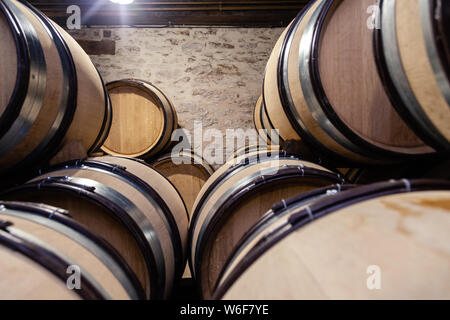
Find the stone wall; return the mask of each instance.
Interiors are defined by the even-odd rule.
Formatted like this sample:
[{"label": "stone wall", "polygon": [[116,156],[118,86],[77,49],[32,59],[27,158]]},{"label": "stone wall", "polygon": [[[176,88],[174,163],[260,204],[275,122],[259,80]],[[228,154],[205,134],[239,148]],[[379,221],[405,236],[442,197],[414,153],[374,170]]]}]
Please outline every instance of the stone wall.
[{"label": "stone wall", "polygon": [[[253,128],[252,112],[261,91],[264,69],[272,48],[284,29],[278,28],[269,29],[265,28],[112,28],[108,29],[87,28],[70,33],[78,40],[113,40],[115,44],[115,55],[92,55],[91,58],[102,74],[106,82],[126,78],[137,78],[150,81],[164,91],[172,100],[176,108],[181,126],[193,131],[194,121],[202,121],[204,130],[213,128],[220,130],[224,133],[226,129],[240,128],[245,129]],[[209,142],[203,142],[204,149]]]}]

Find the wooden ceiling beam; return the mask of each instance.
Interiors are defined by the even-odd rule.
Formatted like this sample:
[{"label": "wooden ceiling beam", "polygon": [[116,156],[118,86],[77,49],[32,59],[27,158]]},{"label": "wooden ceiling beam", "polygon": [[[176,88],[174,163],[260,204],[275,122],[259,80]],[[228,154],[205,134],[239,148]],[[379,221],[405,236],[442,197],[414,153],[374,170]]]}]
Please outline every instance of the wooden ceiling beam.
[{"label": "wooden ceiling beam", "polygon": [[30,0],[29,2],[58,23],[64,26],[69,14],[66,13],[67,7],[74,4],[81,8],[81,24],[91,26],[100,25],[119,26],[124,25],[135,26],[188,25],[235,26],[250,27],[259,26],[263,27],[280,26],[286,26],[306,4],[308,0],[298,1],[291,0],[273,1],[252,1],[248,0],[218,1],[159,1],[137,0],[129,5],[116,5],[107,0],[88,1],[84,0],[56,0],[52,2],[45,0]]}]

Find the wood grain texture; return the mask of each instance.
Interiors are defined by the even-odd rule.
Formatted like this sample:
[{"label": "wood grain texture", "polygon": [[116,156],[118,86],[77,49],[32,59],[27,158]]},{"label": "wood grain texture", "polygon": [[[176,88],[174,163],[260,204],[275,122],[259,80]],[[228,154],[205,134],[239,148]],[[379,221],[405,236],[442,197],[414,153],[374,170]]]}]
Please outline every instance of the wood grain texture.
[{"label": "wood grain texture", "polygon": [[[174,270],[175,272],[174,252],[169,230],[166,226],[162,218],[156,210],[157,210],[156,206],[146,198],[144,194],[127,182],[118,177],[116,177],[104,172],[91,170],[66,169],[52,172],[46,175],[56,177],[66,176],[76,178],[83,178],[92,180],[109,187],[115,190],[131,201],[145,216],[153,227],[156,236],[160,242],[164,258],[166,277],[165,282],[166,286],[165,291],[167,296],[172,288],[175,277]],[[45,177],[40,177],[41,179]]]},{"label": "wood grain texture", "polygon": [[2,84],[0,87],[0,116],[4,111],[11,98],[15,85],[15,81],[12,79],[16,79],[18,70],[16,46],[15,45],[14,38],[7,20],[3,13],[0,13],[0,40],[2,44],[0,47],[0,55],[1,59],[0,68],[0,83]]},{"label": "wood grain texture", "polygon": [[271,134],[272,136],[272,129],[270,125],[269,120],[266,114],[265,108],[262,95],[258,100],[254,110],[253,115],[255,127],[258,131],[260,139],[259,143],[261,144],[272,145]]},{"label": "wood grain texture", "polygon": [[275,130],[279,130],[279,134],[282,139],[285,140],[293,139],[300,140],[301,138],[296,132],[292,126],[287,116],[284,111],[278,89],[278,62],[282,44],[286,36],[287,31],[289,26],[283,33],[277,42],[274,48],[267,64],[265,77],[264,80],[264,101],[267,114]]},{"label": "wood grain texture", "polygon": [[328,135],[320,126],[309,109],[305,99],[302,83],[300,76],[299,61],[299,56],[300,44],[305,30],[313,14],[324,0],[317,0],[308,10],[304,15],[302,19],[299,23],[293,37],[288,59],[288,72],[287,76],[289,85],[289,89],[292,97],[294,106],[304,125],[306,130],[317,140],[332,151],[342,155],[345,157],[359,161],[366,161],[367,158],[358,155],[350,151],[339,144]]},{"label": "wood grain texture", "polygon": [[[75,0],[70,4],[78,4],[83,12],[92,12],[88,15],[82,15],[82,24],[93,25],[154,25],[202,25],[241,26],[257,26],[262,27],[285,26],[294,18],[296,14],[307,2],[306,0],[298,1],[293,0],[273,1],[146,1],[137,1],[127,6],[127,10],[121,10],[121,5],[115,5],[106,0],[97,0],[94,6],[93,1]],[[64,0],[59,1],[34,0],[29,1],[64,26],[68,16],[66,12],[67,4]]]},{"label": "wood grain texture", "polygon": [[312,179],[286,179],[273,183],[267,185],[245,196],[236,207],[226,213],[227,219],[217,227],[213,233],[206,246],[204,259],[201,267],[204,278],[202,282],[203,285],[202,290],[204,298],[210,299],[214,291],[215,285],[224,266],[239,241],[244,235],[265,213],[271,209],[274,204],[302,193],[330,184],[328,180]]},{"label": "wood grain texture", "polygon": [[[243,163],[247,158],[254,158],[255,156],[264,157],[268,157],[268,152],[266,148],[255,150],[244,154],[237,157],[233,157],[228,160],[224,165],[214,172],[214,173],[207,181],[201,190],[196,199],[193,207],[193,211],[195,211],[197,206],[201,205],[200,201],[209,188],[228,170],[232,167],[237,164]],[[314,164],[310,162],[304,161],[304,164],[309,167],[316,168],[322,168],[321,166]]]},{"label": "wood grain texture", "polygon": [[[45,60],[46,78],[40,81],[44,81],[43,92],[44,97],[38,115],[23,139],[9,152],[0,158],[0,166],[6,168],[12,167],[22,161],[38,147],[46,137],[54,133],[53,124],[64,115],[65,110],[60,114],[60,108],[66,107],[62,103],[66,89],[62,72],[67,72],[68,76],[72,76],[68,70],[64,70],[58,50],[53,36],[41,20],[29,9],[18,1],[12,1],[24,15],[28,22],[32,25],[36,32],[43,50]],[[90,59],[77,43],[64,30],[58,28],[68,46],[76,68],[77,84],[77,99],[76,110],[71,124],[65,133],[64,142],[73,141],[79,141],[85,150],[89,150],[92,146],[101,131],[105,113],[105,99],[102,81]],[[2,108],[4,108],[6,101],[11,94],[9,87],[15,85],[17,70],[17,61],[11,55],[8,48],[15,45],[10,36],[10,28],[6,26],[2,31],[3,40],[8,42],[5,46],[5,57],[9,62],[9,72],[2,72],[2,77],[9,76],[1,82],[6,84],[0,94]],[[47,149],[36,156],[36,162],[42,161],[58,151],[59,146],[54,143],[50,149],[47,145]],[[2,62],[2,68],[6,65]],[[22,106],[16,106],[18,110]]]},{"label": "wood grain texture", "polygon": [[72,123],[65,137],[65,141],[82,141],[87,151],[92,147],[101,130],[105,114],[105,99],[103,83],[95,67],[89,57],[74,39],[64,30],[53,23],[58,29],[68,46],[70,50],[74,60],[77,76],[77,109],[72,121]]},{"label": "wood grain texture", "polygon": [[189,215],[191,215],[194,202],[201,189],[210,176],[201,165],[193,163],[188,164],[184,163],[180,164],[175,164],[170,158],[169,160],[161,161],[152,164],[152,166],[168,179],[175,187],[181,195],[188,211]]},{"label": "wood grain texture", "polygon": [[322,30],[319,55],[319,65],[321,81],[330,104],[343,122],[357,134],[368,141],[381,147],[394,150],[398,148],[412,149],[422,147],[425,145],[411,130],[398,114],[390,102],[378,73],[374,55],[373,33],[367,26],[367,14],[363,14],[369,6],[376,4],[376,0],[364,0],[362,1],[340,1],[333,13],[325,23],[325,28]]},{"label": "wood grain texture", "polygon": [[181,239],[183,251],[186,254],[188,244],[187,243],[187,236],[189,224],[188,214],[182,199],[173,185],[165,177],[155,170],[146,165],[130,159],[109,156],[105,156],[100,158],[94,158],[98,160],[112,164],[119,165],[126,167],[128,171],[141,179],[154,189],[164,201],[170,210],[178,227]]},{"label": "wood grain texture", "polygon": [[[202,274],[202,293],[205,298],[211,298],[212,292],[219,273],[234,246],[248,229],[275,203],[299,193],[332,183],[328,181],[293,179],[285,179],[277,183],[270,184],[271,188],[266,189],[262,186],[245,197],[250,202],[255,201],[255,206],[245,207],[245,200],[242,210],[234,208],[225,213],[225,217],[216,229],[210,238],[202,240],[206,246],[204,259],[201,266]],[[270,161],[266,163],[253,163],[247,166],[242,170],[233,175],[226,177],[210,194],[209,198],[203,203],[198,215],[197,222],[192,231],[193,235],[192,248],[196,248],[202,226],[206,223],[209,214],[214,215],[216,203],[225,197],[229,190],[250,176],[257,174],[262,170],[270,167],[297,166],[305,166],[329,172],[326,168],[308,162],[287,158],[276,161]],[[204,189],[220,177],[224,169],[220,168],[205,184]],[[195,252],[191,251],[191,258],[195,261]],[[245,154],[241,159],[249,156]],[[206,191],[202,190],[201,194]]]},{"label": "wood grain texture", "polygon": [[67,289],[66,283],[55,276],[47,270],[31,260],[16,252],[1,246],[0,247],[0,267],[2,271],[2,276],[0,276],[0,300],[15,300],[19,299],[26,300],[78,300],[81,298],[75,292]]},{"label": "wood grain texture", "polygon": [[427,53],[422,26],[420,9],[418,0],[415,0],[408,4],[401,1],[396,2],[397,35],[399,52],[402,60],[403,67],[410,85],[425,114],[443,136],[450,142],[450,109],[438,85]]},{"label": "wood grain texture", "polygon": [[[291,215],[289,213],[280,217],[276,217],[275,220],[265,224],[264,229],[257,234],[252,234],[252,239],[244,246],[239,248],[240,250],[239,254],[235,256],[234,261],[229,264],[227,268],[223,270],[224,272],[218,283],[218,288],[221,286],[233,270],[252,250],[255,245],[260,241],[269,236],[272,231],[277,229],[281,227],[287,223]],[[310,204],[309,202],[299,207],[298,211]],[[237,249],[237,246],[234,248]]]},{"label": "wood grain texture", "polygon": [[2,215],[3,218],[10,222],[14,223],[14,227],[31,235],[44,242],[71,259],[78,266],[96,280],[100,285],[110,296],[114,300],[129,300],[130,298],[121,284],[107,266],[85,247],[65,235],[54,230],[24,219],[12,216]]},{"label": "wood grain texture", "polygon": [[87,151],[83,146],[82,142],[78,141],[67,141],[53,158],[50,160],[49,165],[55,165],[70,161],[76,160],[83,159],[87,158]]},{"label": "wood grain texture", "polygon": [[[57,116],[59,106],[62,96],[62,64],[56,47],[46,28],[42,24],[40,20],[27,8],[19,2],[13,0],[13,2],[25,16],[32,25],[37,34],[44,53],[46,66],[45,92],[44,99],[41,106],[41,110],[38,115],[27,134],[17,146],[9,152],[0,158],[0,166],[9,167],[24,159],[30,152],[38,146],[48,133]],[[10,78],[4,82],[15,84],[15,78]],[[11,45],[10,42],[7,46]],[[17,106],[19,109],[21,106]]]},{"label": "wood grain texture", "polygon": [[[449,192],[439,191],[428,191],[382,197],[364,202],[339,210],[300,229],[279,242],[265,253],[243,273],[226,294],[224,299],[415,299],[448,299],[450,278],[450,253],[448,229],[450,225],[450,215]],[[375,264],[381,269],[381,290],[368,290],[367,285],[368,276],[367,267]]]},{"label": "wood grain texture", "polygon": [[[49,173],[44,176],[36,178],[38,180],[48,176],[58,177],[63,176],[88,179],[95,181],[112,189],[121,194],[135,205],[144,215],[147,220],[152,226],[161,246],[164,260],[165,270],[165,285],[164,296],[168,297],[172,289],[176,276],[175,271],[176,267],[175,262],[175,253],[173,247],[173,240],[171,236],[171,231],[164,221],[162,212],[158,211],[159,209],[157,202],[149,200],[146,194],[125,180],[117,176],[101,171],[86,168],[84,169],[69,169],[54,171]],[[140,177],[148,177],[149,173],[155,177],[159,174],[147,166],[132,160],[128,160],[127,167],[135,165],[138,171],[133,172]],[[173,202],[172,208],[176,203],[178,195],[168,181],[161,186],[169,186],[173,189],[166,188],[164,192],[159,191],[162,194],[167,193],[166,198],[171,197],[174,199],[166,203]],[[182,245],[186,245],[187,222],[182,226],[186,228],[184,231],[181,225],[179,229]],[[180,221],[180,210],[171,212],[176,219],[178,215],[178,221]],[[188,220],[183,205],[183,212],[185,216],[185,221]],[[104,160],[109,161],[107,156],[106,159],[100,158],[95,160],[101,161]],[[154,185],[154,181],[149,185]]]},{"label": "wood grain texture", "polygon": [[153,146],[161,136],[164,124],[164,116],[162,111],[152,98],[142,90],[131,87],[119,87],[109,91],[113,107],[113,111],[115,115],[110,134],[103,148],[125,155],[134,156],[144,153]]},{"label": "wood grain texture", "polygon": [[281,152],[281,147],[278,145],[266,145],[262,144],[260,145],[252,145],[241,148],[235,151],[235,152],[228,160],[227,158],[227,162],[233,161],[233,160],[243,156],[247,156],[248,155],[259,151],[268,152]]},{"label": "wood grain texture", "polygon": [[[185,205],[190,218],[192,217],[192,209],[196,198],[203,186],[210,177],[212,175],[207,171],[211,170],[211,166],[198,156],[192,156],[192,155],[184,153],[177,157],[172,155],[161,156],[161,159],[158,159],[151,164],[155,169],[171,182],[178,191]],[[183,279],[190,278],[192,277],[191,272],[187,264],[183,275]]]},{"label": "wood grain texture", "polygon": [[262,110],[261,106],[263,98],[264,97],[260,96],[255,106],[253,114],[253,119],[255,127],[261,137],[264,141],[268,141],[269,140],[267,135],[260,130],[264,130],[263,124],[261,118],[261,110]]},{"label": "wood grain texture", "polygon": [[176,112],[173,106],[166,96],[157,88],[150,84],[139,80],[125,80],[108,84],[107,87],[110,94],[114,115],[111,130],[107,139],[102,147],[103,152],[113,155],[118,155],[130,157],[149,157],[158,153],[166,147],[170,141],[171,135],[177,124],[177,119]]},{"label": "wood grain texture", "polygon": [[42,203],[64,209],[69,211],[72,218],[91,232],[101,237],[110,243],[127,262],[136,275],[143,287],[147,295],[150,296],[149,272],[146,266],[144,258],[135,239],[131,233],[106,208],[95,202],[87,198],[81,197],[78,194],[61,190],[48,191],[42,190],[33,190],[9,195],[4,199],[8,200],[30,202]]}]

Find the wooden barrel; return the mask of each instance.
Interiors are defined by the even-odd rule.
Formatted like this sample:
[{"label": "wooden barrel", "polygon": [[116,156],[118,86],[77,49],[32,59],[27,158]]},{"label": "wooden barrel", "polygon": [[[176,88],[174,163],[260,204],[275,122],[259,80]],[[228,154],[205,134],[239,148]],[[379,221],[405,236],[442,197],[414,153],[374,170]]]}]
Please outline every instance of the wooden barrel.
[{"label": "wooden barrel", "polygon": [[[204,159],[192,151],[184,151],[177,154],[168,154],[160,157],[152,162],[151,161],[151,166],[168,179],[174,186],[177,189],[185,204],[190,217],[191,217],[192,209],[194,202],[198,194],[206,182],[214,172],[214,170],[210,164]],[[191,278],[191,273],[187,264],[182,278]]]},{"label": "wooden barrel", "polygon": [[106,85],[108,91],[111,98],[113,111],[115,115],[109,135],[101,149],[108,154],[122,156],[148,158],[154,156],[163,151],[170,145],[172,132],[177,128],[177,117],[175,109],[167,96],[160,90],[150,83],[141,80],[127,79],[111,82]]},{"label": "wooden barrel", "polygon": [[[0,223],[2,227],[0,231],[0,248],[2,277],[0,275],[0,299],[52,299],[56,300],[69,299],[141,299],[145,296],[142,287],[126,262],[103,240],[96,236],[68,217],[68,212],[58,208],[32,203],[18,203],[0,202]],[[73,273],[71,266],[79,272],[79,288],[69,288],[67,284],[77,285],[69,279]]]},{"label": "wooden barrel", "polygon": [[291,211],[296,210],[296,213],[300,208],[304,208],[314,202],[327,197],[332,196],[355,187],[354,185],[347,185],[335,184],[303,193],[279,203],[275,204],[269,211],[262,216],[260,220],[249,229],[239,241],[234,248],[233,253],[229,255],[227,262],[223,268],[216,284],[215,290],[225,282],[231,272],[240,261],[261,241],[266,237],[270,237],[272,232],[285,225],[290,217]]},{"label": "wooden barrel", "polygon": [[191,217],[192,207],[197,196],[205,183],[215,171],[210,164],[203,158],[191,151],[183,151],[177,154],[168,154],[160,157],[152,162],[151,161],[151,166],[159,172],[169,180],[179,192],[186,206],[188,212]]},{"label": "wooden barrel", "polygon": [[432,1],[414,0],[407,4],[403,1],[389,0],[380,2],[380,27],[376,33],[378,63],[391,99],[400,114],[411,126],[423,140],[436,149],[445,152],[450,152],[450,56],[448,35],[450,31],[448,24],[450,5],[448,1],[430,0]]},{"label": "wooden barrel", "polygon": [[47,161],[56,154],[62,144],[73,141],[81,145],[85,153],[94,151],[102,145],[110,126],[112,114],[107,93],[99,74],[87,55],[71,36],[27,3],[13,0],[7,0],[0,3],[0,37],[2,41],[0,52],[2,59],[0,66],[0,134],[0,173],[9,172],[13,169],[34,167]]},{"label": "wooden barrel", "polygon": [[448,299],[450,295],[450,254],[448,229],[450,225],[450,183],[446,181],[418,180],[402,180],[365,186],[351,189],[333,196],[326,197],[305,206],[287,206],[280,209],[285,218],[281,225],[272,225],[274,229],[251,248],[243,246],[240,250],[247,250],[245,257],[238,255],[224,275],[214,295],[218,299],[410,299]]},{"label": "wooden barrel", "polygon": [[268,153],[273,152],[282,152],[279,145],[269,145],[262,144],[258,145],[251,145],[243,147],[235,151],[234,154],[227,159],[227,163],[234,159],[236,159],[245,155],[257,152],[258,151],[264,151]]},{"label": "wooden barrel", "polygon": [[260,96],[255,107],[253,115],[254,125],[257,130],[260,137],[263,143],[268,144],[272,144],[279,145],[280,139],[278,133],[271,125],[267,116],[263,98],[264,97]]},{"label": "wooden barrel", "polygon": [[433,154],[435,150],[426,145],[397,113],[393,103],[384,88],[385,84],[379,74],[375,56],[373,31],[367,27],[368,16],[366,12],[369,6],[376,4],[376,0],[351,1],[339,0],[317,0],[310,3],[287,28],[275,47],[269,60],[264,83],[264,102],[268,116],[274,127],[280,130],[280,135],[283,140],[294,139],[302,139],[324,155],[334,159],[365,163],[391,163]]},{"label": "wooden barrel", "polygon": [[191,269],[204,298],[209,299],[213,292],[214,287],[222,268],[236,244],[247,230],[266,212],[271,208],[273,204],[296,194],[342,181],[340,177],[327,169],[309,162],[282,155],[267,155],[267,151],[259,151],[232,160],[215,172],[202,189],[195,202],[189,235],[189,241],[191,250],[189,258]]},{"label": "wooden barrel", "polygon": [[168,298],[175,281],[180,278],[184,267],[187,241],[188,217],[184,204],[177,191],[168,180],[149,166],[136,160],[108,156],[69,163],[53,169],[26,184],[7,191],[1,198],[16,201],[29,201],[45,203],[69,210],[72,217],[93,233],[101,236],[113,246],[124,258],[136,274],[145,290],[147,298],[155,299]]}]

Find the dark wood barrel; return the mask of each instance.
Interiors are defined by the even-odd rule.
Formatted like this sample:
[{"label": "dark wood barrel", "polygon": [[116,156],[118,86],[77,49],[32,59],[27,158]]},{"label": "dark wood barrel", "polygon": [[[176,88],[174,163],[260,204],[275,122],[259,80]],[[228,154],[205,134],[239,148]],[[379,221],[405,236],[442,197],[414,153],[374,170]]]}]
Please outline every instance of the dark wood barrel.
[{"label": "dark wood barrel", "polygon": [[[2,300],[39,299],[63,300],[68,299],[113,299],[118,300],[141,299],[145,298],[144,291],[133,271],[118,253],[103,240],[89,231],[69,217],[69,212],[61,209],[40,204],[32,203],[0,202],[0,222],[2,226],[0,232],[0,248],[2,277],[0,275],[0,295]],[[79,275],[80,287],[71,289],[66,284],[71,282],[69,278],[73,273],[70,268],[77,268]]]},{"label": "dark wood barrel", "polygon": [[162,91],[150,83],[145,81],[132,79],[126,79],[107,83],[107,89],[111,98],[113,111],[115,115],[109,135],[101,149],[108,154],[122,156],[148,158],[156,155],[164,151],[171,143],[172,132],[176,129],[178,124],[176,111],[169,99]]},{"label": "dark wood barrel", "polygon": [[266,150],[247,154],[232,160],[216,171],[204,186],[196,200],[194,207],[189,236],[189,242],[191,246],[189,258],[191,269],[204,298],[210,299],[217,279],[229,255],[238,241],[255,222],[277,202],[296,194],[335,183],[343,182],[340,176],[318,165],[276,152],[270,152]]},{"label": "dark wood barrel", "polygon": [[150,165],[168,179],[178,191],[183,199],[190,216],[193,208],[192,207],[197,196],[205,183],[211,176],[214,172],[214,170],[210,164],[204,159],[190,150],[185,151],[174,154],[167,154],[160,157],[151,162]]},{"label": "dark wood barrel", "polygon": [[93,233],[102,237],[108,242],[123,256],[137,276],[145,290],[147,298],[156,299],[168,298],[175,282],[181,277],[186,259],[188,223],[188,216],[183,201],[177,191],[169,181],[145,163],[132,159],[107,156],[68,163],[55,168],[25,184],[8,191],[2,195],[3,199],[18,201],[29,201],[45,203],[66,209],[70,212],[72,218],[84,226]]},{"label": "dark wood barrel", "polygon": [[55,155],[63,144],[70,141],[78,143],[85,152],[91,153],[102,145],[108,132],[112,117],[109,99],[101,78],[88,56],[75,41],[72,37],[46,17],[27,3],[13,0],[7,0],[0,3],[0,34],[2,41],[0,52],[2,59],[0,66],[0,80],[2,84],[0,92],[0,172],[5,173],[20,168],[28,168],[43,164]]},{"label": "dark wood barrel", "polygon": [[450,32],[448,24],[450,5],[447,1],[434,0],[428,1],[416,0],[406,3],[402,1],[381,1],[380,8],[380,27],[375,34],[378,63],[392,101],[400,114],[422,139],[437,150],[448,153],[450,149],[450,60],[448,36]]},{"label": "dark wood barrel", "polygon": [[[449,299],[450,268],[448,227],[450,223],[450,185],[449,181],[427,180],[403,180],[386,182],[354,188],[304,204],[295,200],[274,206],[275,215],[282,217],[261,223],[262,229],[254,228],[255,234],[249,235],[241,243],[241,247],[235,250],[234,258],[223,273],[214,295],[215,299],[301,299]],[[381,290],[371,290],[373,285],[381,285]],[[253,237],[259,237],[260,241],[255,244]],[[378,275],[380,282],[373,279]]]},{"label": "dark wood barrel", "polygon": [[385,88],[386,84],[378,71],[373,31],[367,25],[368,16],[367,9],[372,5],[376,5],[376,0],[351,1],[347,0],[317,0],[311,2],[298,16],[285,31],[276,45],[268,62],[264,83],[264,102],[268,117],[275,128],[279,129],[281,140],[303,140],[327,157],[345,162],[374,163],[393,163],[435,154],[435,150],[423,142],[420,135],[413,131],[397,112],[394,104]]}]

